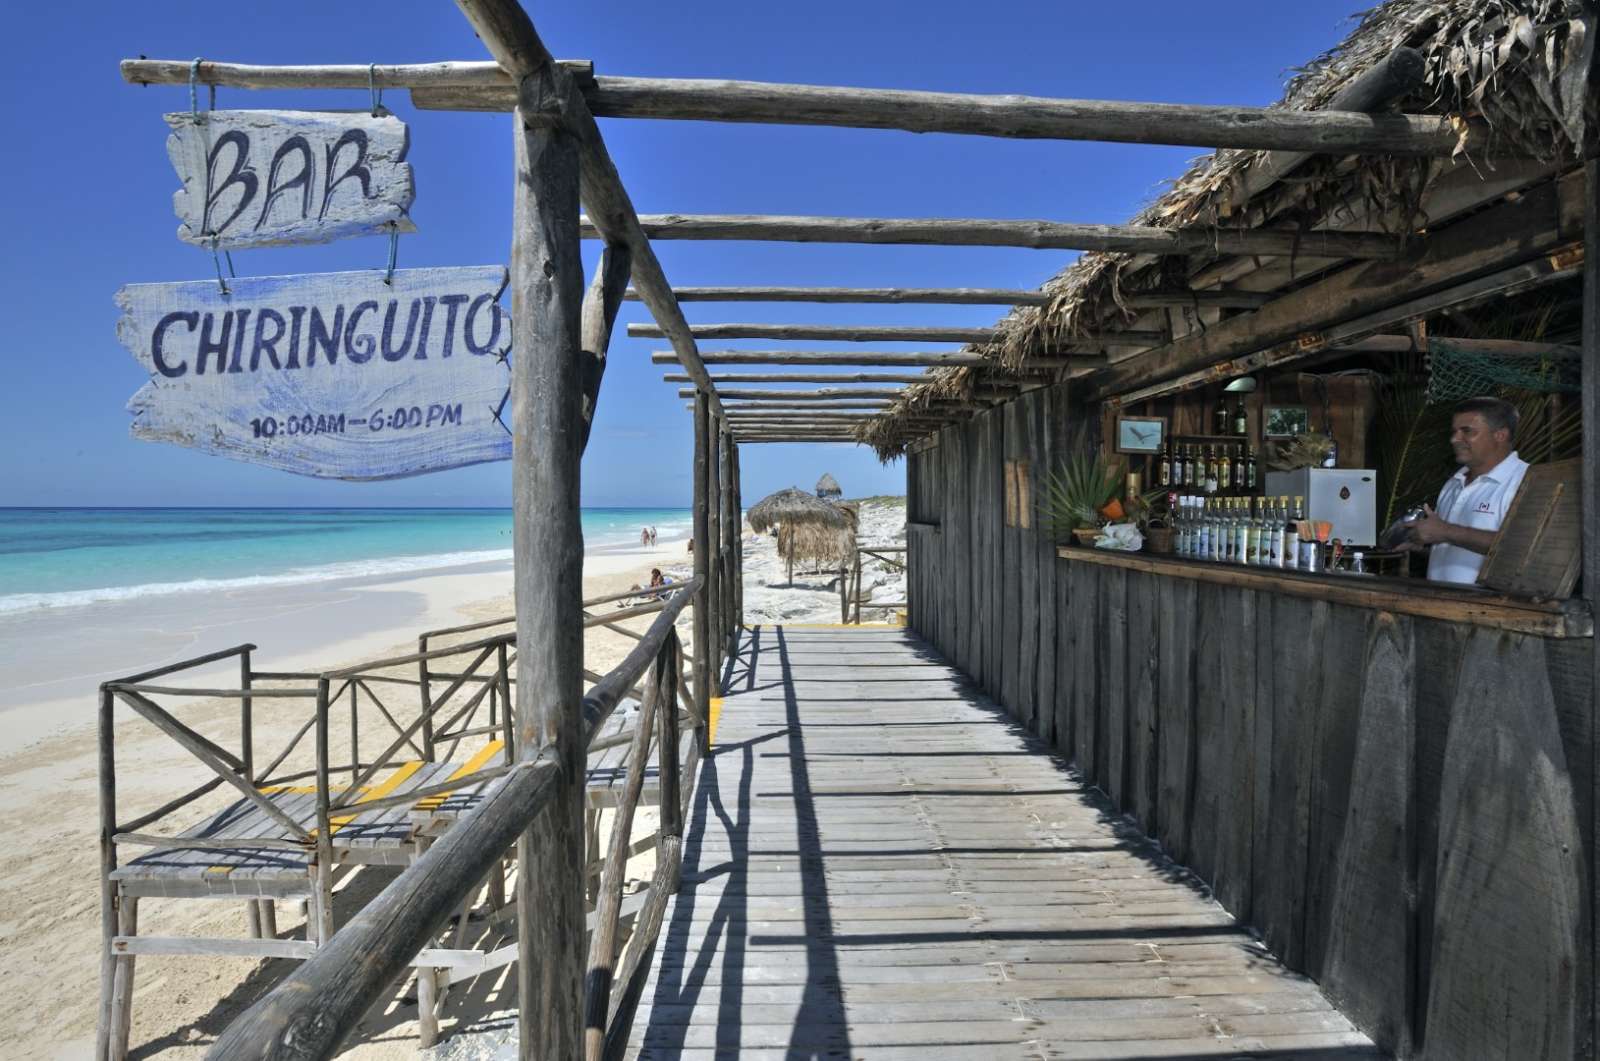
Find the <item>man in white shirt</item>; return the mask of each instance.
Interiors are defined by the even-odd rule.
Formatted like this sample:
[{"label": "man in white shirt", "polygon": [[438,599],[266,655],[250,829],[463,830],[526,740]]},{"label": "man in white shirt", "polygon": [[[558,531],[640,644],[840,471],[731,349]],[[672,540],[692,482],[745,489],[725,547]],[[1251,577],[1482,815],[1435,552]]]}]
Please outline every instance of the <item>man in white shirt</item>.
[{"label": "man in white shirt", "polygon": [[1451,446],[1462,468],[1446,482],[1439,495],[1437,509],[1424,505],[1424,515],[1412,524],[1411,540],[1421,546],[1431,546],[1427,577],[1431,580],[1474,585],[1486,553],[1494,541],[1528,466],[1513,450],[1517,421],[1516,408],[1499,398],[1480,397],[1461,402],[1452,419]]}]

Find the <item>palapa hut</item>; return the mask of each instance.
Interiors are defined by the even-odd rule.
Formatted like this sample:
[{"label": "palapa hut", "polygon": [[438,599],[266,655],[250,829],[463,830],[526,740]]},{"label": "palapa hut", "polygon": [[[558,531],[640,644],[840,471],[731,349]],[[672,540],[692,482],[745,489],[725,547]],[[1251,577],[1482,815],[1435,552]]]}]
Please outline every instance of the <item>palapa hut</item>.
[{"label": "palapa hut", "polygon": [[815,566],[842,566],[854,554],[856,535],[856,517],[851,510],[822,500],[796,487],[776,491],[749,509],[748,522],[755,533],[766,533],[776,526],[778,535],[778,555],[787,561],[789,582],[793,581],[793,570],[796,560],[812,562]]},{"label": "palapa hut", "polygon": [[843,491],[836,479],[829,473],[824,473],[816,484],[816,496],[821,499],[830,500],[842,497]]},{"label": "palapa hut", "polygon": [[[1600,676],[1592,623],[1600,592],[1600,523],[1593,506],[1600,410],[1600,334],[1594,290],[1600,289],[1600,167],[1596,155],[1595,8],[1578,0],[1392,0],[1369,11],[1347,40],[1294,75],[1280,108],[1441,116],[1459,150],[1434,156],[1223,149],[1199,159],[1133,222],[1187,241],[1166,253],[1088,252],[1000,322],[978,365],[942,369],[856,433],[885,459],[907,456],[909,625],[1187,866],[1287,964],[1317,980],[1351,1020],[1399,1057],[1593,1057],[1596,852],[1595,719]],[[1514,441],[1545,490],[1590,493],[1559,545],[1513,511],[1500,532],[1567,579],[1560,589],[1530,592],[1504,573],[1480,586],[1429,580],[1412,556],[1385,556],[1383,572],[1339,566],[1339,549],[1287,533],[1327,528],[1272,471],[1277,407],[1298,409],[1299,436],[1336,441],[1335,474],[1377,481],[1346,547],[1370,548],[1399,505],[1437,498],[1447,470],[1404,479],[1387,461],[1413,439],[1443,447],[1455,398],[1501,392],[1514,375],[1540,383],[1565,365],[1540,404],[1583,419],[1587,456],[1574,461],[1576,433],[1524,416]],[[1166,552],[1120,553],[1054,541],[1033,503],[1082,426],[1105,458],[1158,487],[1179,528]],[[1439,389],[1446,360],[1473,385],[1451,388],[1441,425],[1388,417],[1411,395]],[[1299,564],[1252,552],[1262,527],[1283,527]],[[1572,595],[1581,558],[1585,590]]]}]

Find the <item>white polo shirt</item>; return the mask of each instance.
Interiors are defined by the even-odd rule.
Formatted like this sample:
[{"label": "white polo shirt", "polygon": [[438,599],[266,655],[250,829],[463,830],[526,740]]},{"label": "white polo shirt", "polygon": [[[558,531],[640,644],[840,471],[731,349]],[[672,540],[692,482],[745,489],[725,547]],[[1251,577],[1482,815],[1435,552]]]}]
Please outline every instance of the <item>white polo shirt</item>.
[{"label": "white polo shirt", "polygon": [[[1436,507],[1437,515],[1449,523],[1481,530],[1498,531],[1529,466],[1513,452],[1491,470],[1468,483],[1466,468],[1462,468],[1442,487]],[[1430,580],[1469,584],[1475,584],[1485,555],[1454,545],[1442,543],[1432,546],[1427,576]]]}]

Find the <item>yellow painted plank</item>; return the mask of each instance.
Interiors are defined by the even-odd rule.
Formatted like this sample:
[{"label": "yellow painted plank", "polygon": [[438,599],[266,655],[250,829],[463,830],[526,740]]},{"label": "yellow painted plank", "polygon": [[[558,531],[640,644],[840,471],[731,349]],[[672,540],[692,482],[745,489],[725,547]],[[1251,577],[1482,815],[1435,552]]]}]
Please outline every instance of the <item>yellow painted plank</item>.
[{"label": "yellow painted plank", "polygon": [[709,703],[708,746],[714,746],[717,728],[723,706],[723,698],[717,697],[711,697]]},{"label": "yellow painted plank", "polygon": [[[494,740],[489,743],[449,777],[446,781],[456,781],[466,777],[484,767],[488,761],[503,749],[503,740]],[[453,793],[447,791],[420,800],[417,805],[418,810],[435,810]]]}]

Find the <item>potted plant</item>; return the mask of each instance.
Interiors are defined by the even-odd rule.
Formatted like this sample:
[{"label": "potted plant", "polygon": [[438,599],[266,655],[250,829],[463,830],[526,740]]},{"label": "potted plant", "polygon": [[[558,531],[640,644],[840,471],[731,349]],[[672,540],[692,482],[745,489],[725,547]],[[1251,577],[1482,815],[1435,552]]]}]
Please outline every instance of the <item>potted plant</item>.
[{"label": "potted plant", "polygon": [[1102,454],[1083,448],[1071,454],[1044,479],[1041,508],[1053,537],[1059,542],[1072,535],[1080,544],[1090,544],[1106,521],[1123,519],[1126,515],[1118,498],[1124,475],[1120,464],[1108,461]]}]

